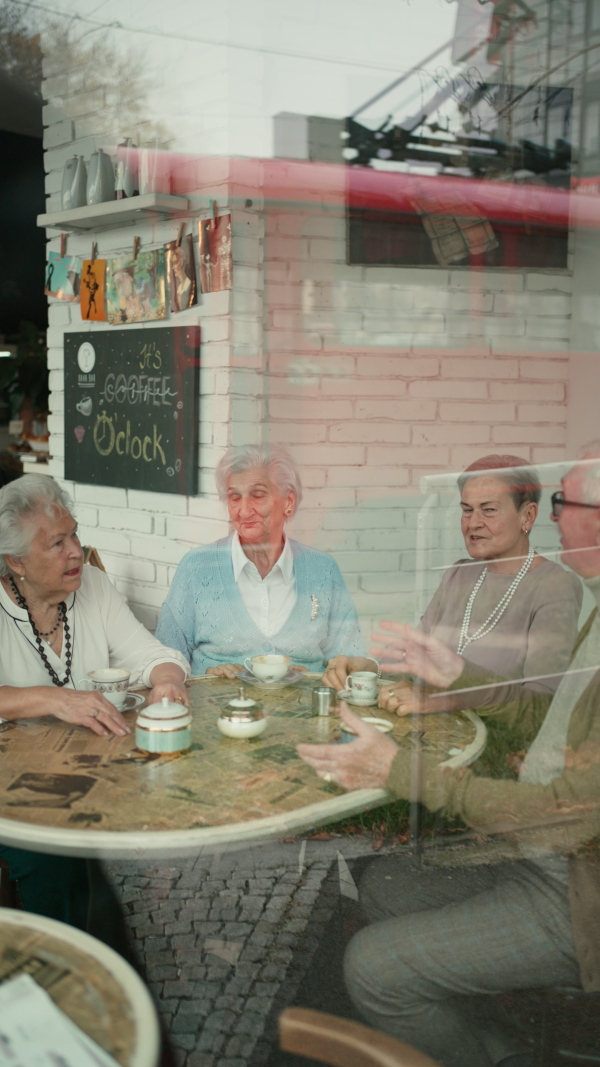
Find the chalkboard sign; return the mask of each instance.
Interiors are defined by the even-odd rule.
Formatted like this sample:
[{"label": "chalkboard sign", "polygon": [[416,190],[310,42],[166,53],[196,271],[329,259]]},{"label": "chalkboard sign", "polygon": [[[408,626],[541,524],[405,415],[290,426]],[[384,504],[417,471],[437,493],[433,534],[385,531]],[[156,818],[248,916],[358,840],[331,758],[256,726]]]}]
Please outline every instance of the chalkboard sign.
[{"label": "chalkboard sign", "polygon": [[200,333],[199,327],[171,327],[65,333],[65,478],[77,482],[194,496],[198,488],[198,412]]}]

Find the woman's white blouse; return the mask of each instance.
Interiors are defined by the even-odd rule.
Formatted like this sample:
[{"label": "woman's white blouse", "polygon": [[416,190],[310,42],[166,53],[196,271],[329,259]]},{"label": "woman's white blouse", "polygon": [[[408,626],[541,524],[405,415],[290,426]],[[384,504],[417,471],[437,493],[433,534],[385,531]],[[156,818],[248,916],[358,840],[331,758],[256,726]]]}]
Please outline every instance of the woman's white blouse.
[{"label": "woman's white blouse", "polygon": [[[165,647],[137,620],[118,591],[104,572],[87,564],[83,568],[81,588],[67,599],[67,620],[71,632],[72,664],[68,687],[77,689],[77,684],[91,670],[110,666],[123,668],[131,672],[131,682],[150,686],[150,673],[160,663],[170,662],[179,665],[188,677],[190,670],[189,663],[180,652]],[[14,604],[0,582],[0,684],[18,687],[48,685],[53,683],[40,657],[32,630],[25,611]],[[48,660],[61,679],[65,676],[65,642],[63,637],[61,657],[57,656],[46,642],[44,648]]]},{"label": "woman's white blouse", "polygon": [[281,555],[268,575],[262,579],[255,565],[244,553],[237,532],[232,537],[232,560],[234,576],[242,602],[251,619],[263,634],[270,636],[282,629],[289,617],[296,603],[297,597],[293,555],[287,537]]}]

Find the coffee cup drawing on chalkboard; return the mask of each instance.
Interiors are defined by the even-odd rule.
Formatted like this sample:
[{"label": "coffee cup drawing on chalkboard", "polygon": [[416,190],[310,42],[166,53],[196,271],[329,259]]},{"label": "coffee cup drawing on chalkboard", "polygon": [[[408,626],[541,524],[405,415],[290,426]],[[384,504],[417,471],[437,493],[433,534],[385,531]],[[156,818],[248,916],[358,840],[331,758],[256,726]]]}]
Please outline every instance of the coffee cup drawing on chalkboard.
[{"label": "coffee cup drawing on chalkboard", "polygon": [[91,414],[93,405],[92,399],[88,396],[84,396],[76,405],[77,410],[83,415],[87,417]]}]

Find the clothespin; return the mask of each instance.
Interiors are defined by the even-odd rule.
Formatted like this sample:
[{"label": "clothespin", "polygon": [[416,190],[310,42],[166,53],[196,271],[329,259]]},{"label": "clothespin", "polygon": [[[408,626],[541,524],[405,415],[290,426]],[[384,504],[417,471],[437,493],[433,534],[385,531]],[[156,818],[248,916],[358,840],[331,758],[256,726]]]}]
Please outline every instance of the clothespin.
[{"label": "clothespin", "polygon": [[138,254],[140,249],[141,239],[139,236],[134,236],[133,243],[133,251],[132,256],[134,260],[137,259]]},{"label": "clothespin", "polygon": [[183,234],[184,233],[185,223],[182,222],[179,227],[178,235],[177,240],[177,247],[181,246]]},{"label": "clothespin", "polygon": [[93,264],[98,255],[98,247],[97,242],[92,241],[91,249],[91,263]]},{"label": "clothespin", "polygon": [[67,250],[67,234],[63,232],[60,236],[60,257],[61,259],[65,257]]},{"label": "clothespin", "polygon": [[212,199],[211,204],[211,210],[212,214],[211,223],[211,229],[214,229],[216,227],[217,217],[217,201]]}]

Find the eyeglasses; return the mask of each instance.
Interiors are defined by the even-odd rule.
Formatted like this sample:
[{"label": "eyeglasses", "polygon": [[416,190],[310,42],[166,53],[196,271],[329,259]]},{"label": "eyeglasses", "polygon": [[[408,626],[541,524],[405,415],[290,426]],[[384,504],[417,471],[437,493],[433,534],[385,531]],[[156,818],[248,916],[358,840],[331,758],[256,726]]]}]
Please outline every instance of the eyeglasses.
[{"label": "eyeglasses", "polygon": [[600,505],[566,500],[562,491],[558,491],[551,495],[551,499],[552,517],[557,518],[561,516],[564,506],[573,506],[597,509],[600,509]]}]

